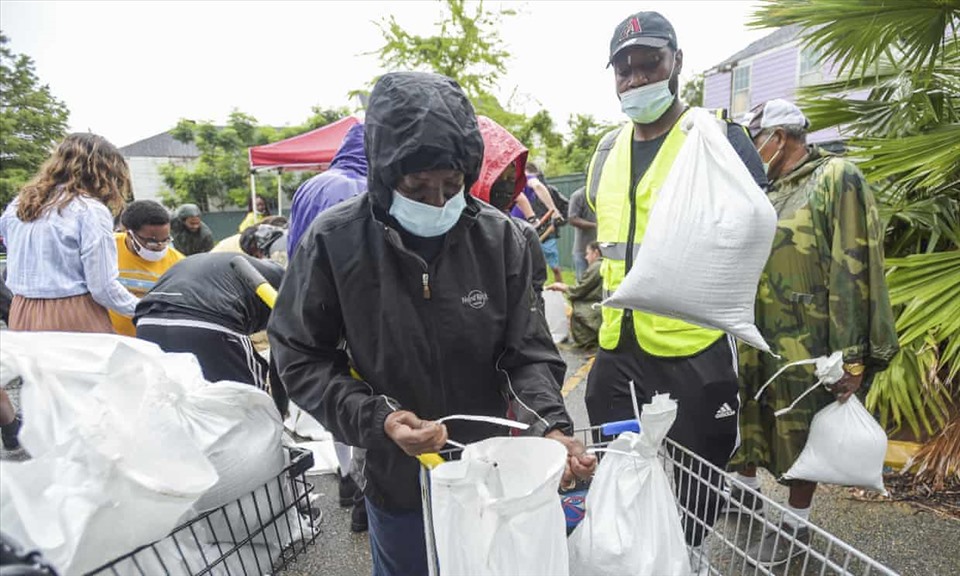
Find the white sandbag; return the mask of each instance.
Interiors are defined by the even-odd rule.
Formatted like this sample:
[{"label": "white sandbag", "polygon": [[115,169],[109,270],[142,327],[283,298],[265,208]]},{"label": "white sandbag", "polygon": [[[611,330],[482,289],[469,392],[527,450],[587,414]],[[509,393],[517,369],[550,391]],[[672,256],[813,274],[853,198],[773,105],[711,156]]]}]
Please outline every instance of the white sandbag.
[{"label": "white sandbag", "polygon": [[247,384],[220,381],[189,392],[179,407],[180,423],[217,470],[219,481],[196,503],[197,510],[201,512],[215,508],[238,499],[278,476],[287,463],[286,454],[282,444],[283,424],[272,398],[265,392]]},{"label": "white sandbag", "polygon": [[655,395],[650,404],[645,405],[640,416],[641,433],[624,432],[608,446],[587,494],[584,518],[569,538],[570,574],[574,576],[685,576],[691,573],[686,544],[675,497],[669,479],[656,454],[676,417],[677,404],[667,394]]},{"label": "white sandbag", "polygon": [[544,312],[554,343],[560,343],[568,339],[570,333],[569,320],[566,313],[567,307],[567,303],[562,293],[555,291],[544,291],[542,294],[545,308]]},{"label": "white sandbag", "polygon": [[[0,350],[0,366],[6,376],[20,375],[25,381],[19,398],[26,417],[18,438],[34,458],[57,446],[69,442],[74,436],[79,420],[91,413],[105,411],[118,420],[118,432],[149,431],[141,416],[151,417],[153,425],[165,427],[177,425],[174,417],[159,423],[152,404],[164,400],[178,400],[185,392],[207,385],[196,358],[189,354],[166,354],[153,343],[117,335],[57,332],[5,332]],[[31,386],[38,381],[43,386]]]},{"label": "white sandbag", "polygon": [[563,445],[551,439],[531,437],[497,437],[466,446],[461,460],[442,464],[431,472],[431,501],[440,574],[450,576],[470,574],[478,576],[514,574],[564,576],[568,570],[565,520],[557,490],[566,462],[567,452]]},{"label": "white sandbag", "polygon": [[638,247],[632,268],[614,294],[602,303],[606,306],[636,309],[724,331],[761,350],[770,351],[754,324],[754,305],[759,278],[769,256],[777,221],[776,212],[727,139],[725,125],[706,110],[693,108],[683,118],[681,127],[687,135],[651,211],[644,237],[636,240]]},{"label": "white sandbag", "polygon": [[818,412],[812,420],[806,445],[797,459],[783,477],[787,479],[798,479],[814,482],[859,487],[885,493],[882,474],[888,439],[884,431],[862,404],[855,394],[843,403],[835,401]]},{"label": "white sandbag", "polygon": [[192,366],[199,372],[196,361],[183,363],[181,358],[165,363],[158,347],[119,336],[61,333],[6,333],[0,351],[0,363],[6,373],[18,373],[25,379],[20,398],[25,421],[21,441],[34,458],[26,462],[4,462],[0,501],[3,529],[28,547],[37,548],[66,576],[86,572],[134,548],[165,536],[208,488],[217,482],[216,472],[177,420],[177,405],[183,401]]}]

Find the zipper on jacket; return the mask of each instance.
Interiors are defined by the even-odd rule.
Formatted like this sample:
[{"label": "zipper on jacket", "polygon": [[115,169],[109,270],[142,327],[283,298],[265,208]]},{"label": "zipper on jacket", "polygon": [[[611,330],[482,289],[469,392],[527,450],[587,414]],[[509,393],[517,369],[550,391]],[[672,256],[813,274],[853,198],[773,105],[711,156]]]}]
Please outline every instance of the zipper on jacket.
[{"label": "zipper on jacket", "polygon": [[429,273],[424,272],[422,275],[423,297],[426,301],[427,300],[431,299],[431,293],[429,283]]}]

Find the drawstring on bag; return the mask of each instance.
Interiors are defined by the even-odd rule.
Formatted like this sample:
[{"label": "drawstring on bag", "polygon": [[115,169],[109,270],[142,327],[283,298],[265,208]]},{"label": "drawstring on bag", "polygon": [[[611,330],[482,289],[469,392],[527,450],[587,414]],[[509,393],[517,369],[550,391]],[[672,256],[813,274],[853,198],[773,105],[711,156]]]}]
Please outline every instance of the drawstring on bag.
[{"label": "drawstring on bag", "polygon": [[838,382],[843,376],[843,355],[841,351],[837,351],[828,356],[823,356],[816,358],[796,361],[786,364],[775,373],[758,391],[754,396],[754,400],[758,400],[766,388],[778,377],[788,369],[794,366],[816,364],[815,375],[819,379],[815,384],[806,390],[787,407],[776,411],[774,416],[778,417],[789,412],[806,396],[819,386],[823,385],[830,386]]}]

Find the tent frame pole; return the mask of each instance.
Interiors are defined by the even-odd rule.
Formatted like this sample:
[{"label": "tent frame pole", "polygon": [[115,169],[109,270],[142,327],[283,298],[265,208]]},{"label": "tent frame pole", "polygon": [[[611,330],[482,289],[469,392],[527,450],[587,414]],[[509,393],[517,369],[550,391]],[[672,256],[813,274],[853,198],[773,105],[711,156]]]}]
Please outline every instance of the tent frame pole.
[{"label": "tent frame pole", "polygon": [[283,169],[278,167],[277,172],[277,208],[278,216],[282,216],[282,179]]},{"label": "tent frame pole", "polygon": [[256,198],[256,189],[255,170],[250,170],[250,179],[251,201],[251,205],[252,203],[254,213],[256,214],[257,207]]}]

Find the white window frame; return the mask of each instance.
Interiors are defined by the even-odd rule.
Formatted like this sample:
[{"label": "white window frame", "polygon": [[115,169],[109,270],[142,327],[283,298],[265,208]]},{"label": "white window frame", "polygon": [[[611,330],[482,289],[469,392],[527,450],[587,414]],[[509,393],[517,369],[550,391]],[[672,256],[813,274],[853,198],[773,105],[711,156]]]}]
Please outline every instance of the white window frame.
[{"label": "white window frame", "polygon": [[797,86],[800,87],[822,83],[825,77],[823,66],[823,53],[808,45],[801,45],[797,60],[798,62]]},{"label": "white window frame", "polygon": [[[750,92],[752,77],[752,64],[742,64],[735,67],[731,72],[731,87],[730,110],[730,117],[735,118],[744,113],[749,111],[751,107]],[[746,75],[746,82],[745,87],[737,88],[737,81],[738,71],[743,71]],[[741,110],[737,105],[737,98],[738,94],[745,94],[745,103]]]}]

